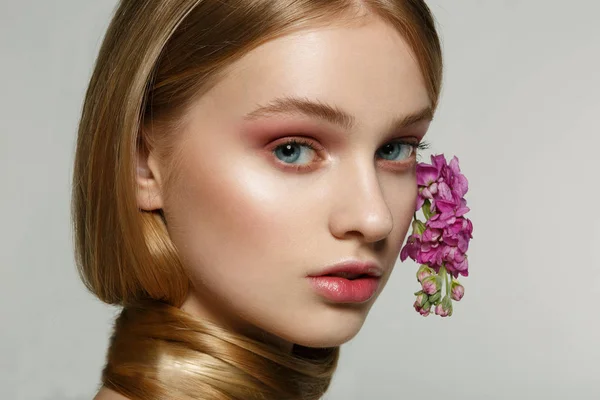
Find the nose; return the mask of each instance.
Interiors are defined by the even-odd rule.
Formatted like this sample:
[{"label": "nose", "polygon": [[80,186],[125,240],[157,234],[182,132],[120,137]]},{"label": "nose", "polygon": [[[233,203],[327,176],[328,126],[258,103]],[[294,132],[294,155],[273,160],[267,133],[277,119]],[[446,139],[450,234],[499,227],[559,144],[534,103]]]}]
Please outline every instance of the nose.
[{"label": "nose", "polygon": [[337,177],[333,195],[335,199],[333,208],[330,215],[329,227],[332,234],[339,239],[359,236],[362,241],[372,243],[381,241],[389,235],[393,227],[393,217],[385,198],[374,165],[365,163],[364,165],[356,164],[353,168],[349,168],[340,172]]}]

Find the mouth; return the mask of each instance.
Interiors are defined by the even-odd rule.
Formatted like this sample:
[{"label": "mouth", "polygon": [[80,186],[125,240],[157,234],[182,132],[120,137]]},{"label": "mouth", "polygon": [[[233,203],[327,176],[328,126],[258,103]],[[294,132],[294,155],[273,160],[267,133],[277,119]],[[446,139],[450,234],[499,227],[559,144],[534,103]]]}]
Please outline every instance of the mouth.
[{"label": "mouth", "polygon": [[351,280],[366,277],[380,278],[383,274],[383,270],[376,262],[371,262],[352,260],[347,261],[329,266],[314,274],[308,275],[312,277],[323,276],[339,277]]},{"label": "mouth", "polygon": [[329,274],[323,275],[319,275],[322,277],[336,277],[343,278],[349,280],[354,280],[358,279],[371,277],[375,277],[376,276],[367,273],[361,274],[346,272],[340,272],[336,273]]},{"label": "mouth", "polygon": [[316,274],[307,276],[311,284],[317,293],[328,300],[337,303],[363,303],[369,301],[378,290],[383,272],[382,268],[375,263],[350,261],[343,263],[334,265]]}]

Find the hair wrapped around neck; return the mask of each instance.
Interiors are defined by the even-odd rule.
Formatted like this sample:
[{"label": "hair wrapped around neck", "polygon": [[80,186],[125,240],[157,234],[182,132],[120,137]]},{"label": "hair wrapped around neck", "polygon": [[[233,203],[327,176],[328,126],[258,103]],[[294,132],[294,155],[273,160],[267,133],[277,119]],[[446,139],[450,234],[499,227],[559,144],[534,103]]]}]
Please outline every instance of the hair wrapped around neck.
[{"label": "hair wrapped around neck", "polygon": [[208,322],[196,319],[182,310],[164,303],[153,301],[144,301],[124,308],[116,321],[103,375],[104,385],[134,400],[169,399],[217,399],[221,400],[286,399],[319,399],[327,390],[336,367],[339,355],[339,347],[320,349],[315,349],[296,346],[292,354],[287,354],[276,348],[233,333]]}]

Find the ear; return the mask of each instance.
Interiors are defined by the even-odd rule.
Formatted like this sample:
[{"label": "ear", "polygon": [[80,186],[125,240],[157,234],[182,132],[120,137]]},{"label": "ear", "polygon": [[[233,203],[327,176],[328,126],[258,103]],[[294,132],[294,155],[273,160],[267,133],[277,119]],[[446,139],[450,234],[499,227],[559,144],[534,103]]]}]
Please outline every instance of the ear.
[{"label": "ear", "polygon": [[154,153],[147,150],[146,145],[138,146],[137,154],[136,183],[136,196],[138,208],[148,211],[156,210],[163,208],[162,188],[158,161]]}]

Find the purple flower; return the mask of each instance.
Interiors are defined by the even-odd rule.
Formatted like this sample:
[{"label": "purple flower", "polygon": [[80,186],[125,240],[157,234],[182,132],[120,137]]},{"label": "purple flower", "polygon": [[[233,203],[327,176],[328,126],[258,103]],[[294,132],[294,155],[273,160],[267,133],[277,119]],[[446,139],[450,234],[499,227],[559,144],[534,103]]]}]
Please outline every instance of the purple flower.
[{"label": "purple flower", "polygon": [[439,229],[428,227],[427,227],[423,233],[421,237],[422,242],[436,243],[438,242],[443,233],[443,231]]},{"label": "purple flower", "polygon": [[419,163],[416,168],[417,177],[418,193],[416,208],[417,212],[422,207],[426,199],[431,201],[431,211],[436,212],[438,208],[443,207],[448,211],[449,207],[459,212],[459,216],[464,214],[463,206],[459,207],[462,203],[461,201],[468,190],[468,182],[465,176],[461,173],[458,158],[454,157],[448,164],[443,154],[431,156],[431,164],[423,163]]},{"label": "purple flower", "polygon": [[439,246],[439,243],[423,243],[417,255],[416,261],[421,264],[425,264],[430,265],[438,273],[441,266],[443,261],[443,247]]},{"label": "purple flower", "polygon": [[468,276],[468,263],[467,258],[465,253],[461,252],[458,247],[450,246],[444,246],[442,250],[442,255],[446,269],[451,273],[454,278],[458,277],[458,274],[465,276]]},{"label": "purple flower", "polygon": [[405,261],[409,257],[415,261],[418,257],[421,246],[421,241],[419,235],[411,235],[407,240],[407,242],[401,251],[400,255],[401,261]]},{"label": "purple flower", "polygon": [[[422,265],[426,265],[438,273],[441,267],[445,264],[448,270],[452,272],[454,277],[459,273],[464,276],[468,276],[468,265],[466,254],[471,236],[472,224],[467,220],[464,221],[460,220],[442,230],[428,227],[422,235],[412,235],[407,239],[407,243],[401,250],[400,257],[403,262],[409,257]],[[459,229],[464,226],[464,230]]]},{"label": "purple flower", "polygon": [[434,211],[439,212],[432,216],[427,222],[427,226],[434,228],[444,229],[449,225],[454,224],[458,218],[463,216],[470,210],[466,205],[466,200],[462,198],[456,198],[458,199],[446,200],[438,200],[435,202],[437,209]]},{"label": "purple flower", "polygon": [[465,253],[468,246],[469,241],[472,237],[472,231],[473,229],[471,221],[464,217],[460,217],[455,220],[455,222],[446,226],[443,231],[443,241],[448,244],[458,246],[462,248],[459,243],[465,242],[461,245],[465,247],[463,251]]},{"label": "purple flower", "polygon": [[452,189],[452,191],[458,198],[462,198],[468,191],[468,181],[464,175],[463,175],[460,170],[458,157],[454,156],[447,168],[444,169],[443,172],[445,180]]},{"label": "purple flower", "polygon": [[447,272],[455,279],[460,275],[469,276],[467,253],[473,230],[473,223],[465,216],[470,210],[464,197],[468,190],[468,181],[460,170],[458,157],[453,157],[448,164],[444,155],[431,155],[431,164],[421,163],[416,166],[418,190],[416,211],[422,209],[425,217],[425,224],[414,217],[413,230],[400,254],[401,261],[411,258],[421,265],[417,274],[417,280],[421,283],[423,296],[430,296],[425,304],[421,301],[415,302],[415,309],[423,315],[428,315],[432,304],[434,304],[436,315],[447,316],[452,314],[451,299],[460,300],[464,294],[464,287],[454,280],[451,289],[451,298],[447,287],[446,297],[440,302],[441,291],[443,283],[442,278],[439,274]]},{"label": "purple flower", "polygon": [[417,185],[419,186],[416,209],[419,210],[423,206],[425,199],[433,200],[434,196],[438,194],[438,181],[440,178],[441,169],[435,166],[421,163],[416,166],[417,176]]},{"label": "purple flower", "polygon": [[406,245],[402,248],[400,256],[402,261],[411,258],[420,264],[429,266],[437,273],[443,264],[445,263],[449,271],[454,272],[454,277],[458,273],[466,277],[468,273],[468,264],[466,260],[466,254],[472,234],[472,223],[464,217],[461,217],[452,224],[447,226],[443,229],[433,228],[429,225],[421,235],[414,234],[408,237]]},{"label": "purple flower", "polygon": [[443,230],[426,228],[425,230],[419,239],[419,247],[415,255],[415,259],[418,263],[432,265],[432,266],[441,265],[442,257],[440,243],[441,245],[440,239],[442,238]]}]

